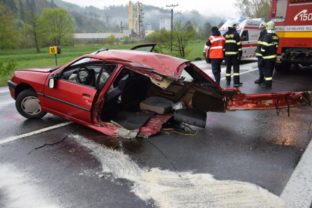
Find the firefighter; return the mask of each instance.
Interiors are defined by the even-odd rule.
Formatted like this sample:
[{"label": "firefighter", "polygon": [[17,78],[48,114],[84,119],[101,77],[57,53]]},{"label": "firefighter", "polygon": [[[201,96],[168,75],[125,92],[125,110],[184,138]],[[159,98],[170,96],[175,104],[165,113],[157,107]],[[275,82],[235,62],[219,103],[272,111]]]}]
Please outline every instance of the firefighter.
[{"label": "firefighter", "polygon": [[224,57],[223,48],[224,48],[225,40],[216,26],[211,28],[212,35],[208,37],[208,42],[207,40],[206,45],[209,49],[208,57],[210,60],[213,74],[215,79],[218,84],[220,84],[221,74],[220,76],[221,70],[221,64]]},{"label": "firefighter", "polygon": [[260,84],[264,82],[264,78],[262,60],[261,48],[263,39],[266,33],[267,33],[266,28],[264,23],[261,23],[259,26],[259,28],[261,31],[258,39],[256,51],[256,54],[255,54],[257,58],[258,64],[259,77],[256,81],[255,79],[255,84]]},{"label": "firefighter", "polygon": [[225,39],[224,53],[225,57],[226,67],[226,85],[229,86],[231,82],[231,69],[233,65],[233,71],[234,71],[233,75],[234,79],[234,87],[239,87],[243,84],[240,81],[240,72],[239,65],[242,54],[242,49],[241,40],[239,35],[236,30],[237,23],[233,21],[234,22],[230,22],[228,29],[228,31],[223,35]]},{"label": "firefighter", "polygon": [[279,39],[275,32],[274,33],[275,25],[273,21],[269,21],[266,25],[267,34],[264,35],[260,51],[262,55],[263,60],[262,61],[263,66],[264,82],[261,86],[265,88],[272,88],[272,80],[273,72],[275,65],[277,55],[277,51]]}]

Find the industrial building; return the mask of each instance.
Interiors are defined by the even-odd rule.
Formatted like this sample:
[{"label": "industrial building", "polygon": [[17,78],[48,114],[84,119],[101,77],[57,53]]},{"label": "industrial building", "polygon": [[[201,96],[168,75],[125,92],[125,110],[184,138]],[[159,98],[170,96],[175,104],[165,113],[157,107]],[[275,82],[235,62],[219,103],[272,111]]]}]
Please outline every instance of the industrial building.
[{"label": "industrial building", "polygon": [[143,14],[142,3],[140,2],[132,3],[134,2],[129,1],[128,8],[128,26],[130,33],[131,31],[131,36],[138,37],[144,37],[144,33],[143,18]]}]

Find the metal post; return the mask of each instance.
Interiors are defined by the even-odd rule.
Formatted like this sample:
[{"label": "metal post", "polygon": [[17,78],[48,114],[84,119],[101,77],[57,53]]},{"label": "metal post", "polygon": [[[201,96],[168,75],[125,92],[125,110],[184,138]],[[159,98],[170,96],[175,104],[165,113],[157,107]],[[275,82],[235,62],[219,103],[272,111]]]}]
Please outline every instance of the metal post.
[{"label": "metal post", "polygon": [[57,54],[55,54],[55,61],[56,67],[58,65],[57,60]]},{"label": "metal post", "polygon": [[171,10],[171,27],[170,42],[170,49],[172,53],[173,38],[173,7]]},{"label": "metal post", "polygon": [[165,7],[171,8],[171,26],[170,41],[170,50],[172,53],[173,47],[173,11],[174,7],[176,7],[179,5],[177,4],[170,4],[172,5],[168,5]]}]

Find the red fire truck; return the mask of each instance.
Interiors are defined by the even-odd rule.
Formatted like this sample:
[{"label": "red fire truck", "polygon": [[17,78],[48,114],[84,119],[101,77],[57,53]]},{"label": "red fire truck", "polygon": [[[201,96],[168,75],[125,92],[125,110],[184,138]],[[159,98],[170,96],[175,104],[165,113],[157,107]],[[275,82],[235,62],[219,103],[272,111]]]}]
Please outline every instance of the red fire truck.
[{"label": "red fire truck", "polygon": [[291,64],[312,65],[312,0],[272,0],[271,19],[275,22],[276,26],[276,32],[280,39],[279,43],[278,52],[278,56],[276,70],[286,70],[290,68]]}]

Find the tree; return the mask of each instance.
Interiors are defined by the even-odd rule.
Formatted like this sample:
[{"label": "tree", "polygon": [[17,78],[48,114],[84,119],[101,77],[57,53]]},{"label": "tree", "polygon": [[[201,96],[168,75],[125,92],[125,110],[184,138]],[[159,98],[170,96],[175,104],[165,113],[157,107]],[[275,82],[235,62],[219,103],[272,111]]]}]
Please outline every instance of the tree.
[{"label": "tree", "polygon": [[27,9],[27,10],[25,13],[25,22],[26,32],[30,35],[33,40],[33,44],[35,45],[36,51],[38,53],[40,52],[39,41],[39,29],[38,16],[36,13],[36,5],[34,0],[27,0],[27,5],[26,3]]},{"label": "tree", "polygon": [[106,38],[105,43],[107,43],[109,45],[114,45],[117,41],[116,37],[114,35],[110,35],[110,36]]},{"label": "tree", "polygon": [[201,30],[202,38],[204,38],[206,40],[209,36],[211,34],[211,30],[212,26],[211,26],[210,22],[205,22],[202,29]]},{"label": "tree", "polygon": [[73,41],[73,37],[74,27],[73,22],[68,12],[63,9],[55,8],[51,8],[53,9],[45,9],[40,16],[38,21],[39,25],[40,36],[43,40],[43,44],[50,45],[62,45],[71,44]]},{"label": "tree", "polygon": [[0,5],[0,47],[1,49],[10,48],[15,48],[19,45],[20,41],[20,31],[18,30],[15,17],[10,10],[3,5]]},{"label": "tree", "polygon": [[173,36],[174,37],[173,44],[173,50],[177,52],[179,56],[184,58],[184,57],[191,51],[187,50],[187,46],[190,40],[194,39],[194,37],[196,33],[194,28],[190,22],[188,22],[184,25],[181,23],[179,22],[175,24]]},{"label": "tree", "polygon": [[[191,51],[187,48],[189,41],[194,39],[196,33],[194,28],[191,22],[188,22],[184,24],[180,23],[182,22],[178,22],[174,25],[172,49],[174,55],[185,58],[184,57]],[[171,31],[161,30],[161,31],[152,33],[146,37],[146,40],[150,42],[156,42],[158,47],[157,48],[160,53],[164,50],[170,51]]]},{"label": "tree", "polygon": [[271,0],[236,0],[235,5],[239,10],[241,15],[253,18],[262,18],[266,20],[268,19],[271,5]]}]

